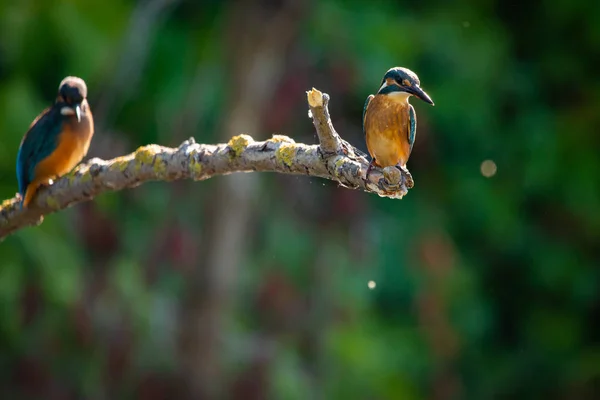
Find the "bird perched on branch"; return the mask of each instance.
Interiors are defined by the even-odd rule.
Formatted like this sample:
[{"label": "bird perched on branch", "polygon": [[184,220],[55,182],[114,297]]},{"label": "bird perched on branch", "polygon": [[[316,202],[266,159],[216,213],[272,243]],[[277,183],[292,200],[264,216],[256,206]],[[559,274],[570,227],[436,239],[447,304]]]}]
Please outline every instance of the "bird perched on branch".
[{"label": "bird perched on branch", "polygon": [[55,179],[71,171],[83,158],[87,153],[94,131],[93,116],[87,101],[87,88],[85,83],[81,78],[69,76],[63,79],[59,86],[58,95],[53,105],[45,110],[33,121],[21,142],[17,158],[16,170],[19,190],[22,200],[21,206],[27,207],[33,199],[38,188],[42,185],[49,185]]},{"label": "bird perched on branch", "polygon": [[379,90],[376,95],[369,95],[366,101],[363,112],[363,130],[365,134],[367,147],[372,159],[366,175],[374,165],[383,168],[390,166],[396,166],[405,167],[410,155],[415,139],[417,122],[414,108],[408,102],[410,96],[414,95],[427,103],[434,105],[433,101],[420,87],[420,81],[416,74],[408,69],[400,67],[395,67],[388,70],[382,80]]}]

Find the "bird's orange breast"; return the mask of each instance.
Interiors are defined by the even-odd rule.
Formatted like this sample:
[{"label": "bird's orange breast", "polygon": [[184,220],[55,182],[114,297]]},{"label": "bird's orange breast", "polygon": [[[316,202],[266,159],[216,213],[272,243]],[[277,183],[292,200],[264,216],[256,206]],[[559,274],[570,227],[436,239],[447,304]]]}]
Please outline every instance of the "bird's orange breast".
[{"label": "bird's orange breast", "polygon": [[93,134],[93,122],[91,112],[78,123],[75,121],[65,123],[62,131],[58,138],[58,143],[57,147],[53,153],[43,160],[36,166],[35,175],[35,179],[52,178],[66,174],[78,164],[87,153]]},{"label": "bird's orange breast", "polygon": [[408,139],[408,135],[410,127],[409,106],[407,100],[397,101],[384,95],[376,95],[370,102],[366,111],[364,124],[365,126],[366,142],[368,150],[378,166],[383,167],[399,165],[404,166],[408,160],[410,153],[410,145]]}]

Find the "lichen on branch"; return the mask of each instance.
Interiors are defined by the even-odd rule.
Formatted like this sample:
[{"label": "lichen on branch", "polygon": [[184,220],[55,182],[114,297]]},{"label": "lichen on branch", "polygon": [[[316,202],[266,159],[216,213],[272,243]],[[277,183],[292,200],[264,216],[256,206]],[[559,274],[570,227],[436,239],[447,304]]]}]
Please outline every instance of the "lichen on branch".
[{"label": "lichen on branch", "polygon": [[27,209],[20,209],[20,197],[5,200],[0,206],[0,240],[20,228],[41,223],[44,216],[59,211],[77,203],[90,200],[101,193],[131,188],[149,181],[170,181],[184,179],[205,180],[215,176],[241,172],[271,172],[304,175],[332,180],[347,188],[357,189],[395,199],[402,198],[414,184],[408,170],[389,167],[383,170],[374,167],[366,177],[369,161],[359,153],[335,131],[331,122],[328,109],[329,96],[313,88],[307,94],[310,112],[320,143],[312,145],[297,143],[287,136],[275,135],[266,141],[255,141],[250,135],[242,134],[234,137],[226,144],[209,145],[196,143],[192,137],[175,149],[154,144],[140,147],[131,154],[109,160],[94,158],[76,167],[73,171],[57,180],[51,186],[40,188],[34,200]]}]

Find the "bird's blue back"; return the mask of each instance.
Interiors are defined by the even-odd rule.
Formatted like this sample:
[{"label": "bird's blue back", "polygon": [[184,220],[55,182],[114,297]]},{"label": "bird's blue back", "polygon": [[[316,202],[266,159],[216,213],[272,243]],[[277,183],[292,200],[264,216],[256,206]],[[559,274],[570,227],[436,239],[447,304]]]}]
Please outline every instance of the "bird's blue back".
[{"label": "bird's blue back", "polygon": [[43,112],[30,128],[23,139],[18,152],[16,169],[19,188],[19,193],[24,196],[28,185],[32,182],[35,177],[35,169],[39,162],[48,157],[57,148],[60,134],[62,129],[64,118],[56,107],[50,107]]}]

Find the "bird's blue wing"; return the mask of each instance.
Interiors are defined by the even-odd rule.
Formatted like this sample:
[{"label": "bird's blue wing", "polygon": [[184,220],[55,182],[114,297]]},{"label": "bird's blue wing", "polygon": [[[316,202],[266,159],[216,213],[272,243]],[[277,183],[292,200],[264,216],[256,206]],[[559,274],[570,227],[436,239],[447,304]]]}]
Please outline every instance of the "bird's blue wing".
[{"label": "bird's blue wing", "polygon": [[369,95],[366,100],[364,105],[363,112],[363,116],[362,120],[363,126],[363,134],[366,134],[365,127],[365,118],[367,109],[370,102],[374,97],[374,95]]},{"label": "bird's blue wing", "polygon": [[35,119],[22,141],[18,152],[16,168],[19,192],[23,197],[28,185],[33,181],[34,177],[35,169],[38,163],[48,157],[57,148],[59,135],[62,129],[62,120],[59,113],[53,112],[52,108],[48,108]]},{"label": "bird's blue wing", "polygon": [[409,104],[409,120],[410,122],[409,126],[408,139],[410,146],[410,150],[412,153],[412,149],[415,141],[417,124],[416,114],[412,105]]}]

